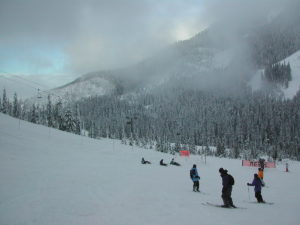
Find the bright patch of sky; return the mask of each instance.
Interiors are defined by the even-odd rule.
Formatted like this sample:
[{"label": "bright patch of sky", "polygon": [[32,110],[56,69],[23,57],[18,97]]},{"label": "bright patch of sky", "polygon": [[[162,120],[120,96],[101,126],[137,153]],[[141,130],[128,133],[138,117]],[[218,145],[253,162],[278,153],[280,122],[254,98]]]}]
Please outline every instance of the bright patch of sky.
[{"label": "bright patch of sky", "polygon": [[66,56],[63,51],[59,48],[50,48],[45,45],[41,46],[33,46],[30,48],[25,47],[21,48],[10,46],[0,48],[0,60],[1,58],[0,67],[0,73],[11,73],[20,75],[43,74],[54,74],[61,73],[64,69],[66,62]]},{"label": "bright patch of sky", "polygon": [[15,0],[0,0],[0,72],[19,74],[71,74],[78,76],[91,71],[117,68],[133,64],[142,60],[163,48],[179,40],[187,39],[204,29],[207,25],[205,21],[200,19],[204,8],[203,1],[195,0],[168,0],[164,1],[144,0],[101,0],[97,1],[89,0],[61,0],[45,1],[29,0],[25,1]]}]

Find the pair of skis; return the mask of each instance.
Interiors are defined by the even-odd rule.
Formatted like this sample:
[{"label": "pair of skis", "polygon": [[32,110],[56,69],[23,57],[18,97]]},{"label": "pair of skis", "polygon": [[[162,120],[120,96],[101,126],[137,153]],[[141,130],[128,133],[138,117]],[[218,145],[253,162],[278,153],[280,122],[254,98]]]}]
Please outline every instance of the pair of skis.
[{"label": "pair of skis", "polygon": [[[208,202],[204,203],[202,203],[202,205],[216,207],[230,209],[246,209],[248,208],[242,207],[224,207],[223,205],[215,204]],[[262,203],[254,202],[247,202],[250,203],[261,204],[261,205],[265,204],[269,205],[273,205],[275,203],[271,202],[266,202]]]},{"label": "pair of skis", "polygon": [[202,205],[215,207],[229,209],[247,209],[243,207],[236,207],[238,206],[234,207],[224,207],[223,205],[215,204],[208,202],[204,203],[202,203]]}]

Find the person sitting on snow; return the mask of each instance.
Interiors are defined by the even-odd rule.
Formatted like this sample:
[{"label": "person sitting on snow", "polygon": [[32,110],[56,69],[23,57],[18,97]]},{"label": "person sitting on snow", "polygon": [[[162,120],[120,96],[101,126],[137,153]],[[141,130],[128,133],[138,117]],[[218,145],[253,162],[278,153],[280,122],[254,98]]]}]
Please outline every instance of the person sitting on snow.
[{"label": "person sitting on snow", "polygon": [[143,159],[145,158],[142,158],[141,163],[144,164],[150,164],[152,163]]},{"label": "person sitting on snow", "polygon": [[170,163],[171,165],[180,166],[180,164],[179,163],[174,161],[174,159],[173,157]]},{"label": "person sitting on snow", "polygon": [[160,161],[160,165],[162,166],[166,166],[168,165],[164,163],[162,158]]}]

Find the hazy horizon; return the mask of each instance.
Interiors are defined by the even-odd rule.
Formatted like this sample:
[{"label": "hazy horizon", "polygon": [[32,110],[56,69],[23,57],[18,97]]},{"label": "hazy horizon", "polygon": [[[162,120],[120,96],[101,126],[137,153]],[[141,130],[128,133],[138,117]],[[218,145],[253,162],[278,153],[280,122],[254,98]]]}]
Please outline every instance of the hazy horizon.
[{"label": "hazy horizon", "polygon": [[110,1],[104,0],[97,1],[91,0],[60,0],[46,1],[30,0],[26,1],[12,0],[1,0],[0,5],[0,74],[6,74],[27,75],[27,78],[44,81],[50,84],[63,84],[67,80],[71,80],[83,74],[94,71],[114,69],[129,66],[149,57],[177,41],[188,39],[207,28],[210,24],[221,21],[228,26],[222,28],[221,32],[228,36],[228,41],[235,42],[235,34],[239,26],[262,23],[277,15],[283,9],[292,2],[298,2],[298,0],[290,0],[283,2],[279,0],[258,0],[252,1],[230,0],[225,2],[220,0],[167,0],[162,2],[147,0],[114,0]]}]

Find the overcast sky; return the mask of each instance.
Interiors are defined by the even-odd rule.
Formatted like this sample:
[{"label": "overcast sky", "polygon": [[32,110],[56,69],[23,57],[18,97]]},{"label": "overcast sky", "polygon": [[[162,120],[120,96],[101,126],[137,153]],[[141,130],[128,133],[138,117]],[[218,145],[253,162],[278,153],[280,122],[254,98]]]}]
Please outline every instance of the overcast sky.
[{"label": "overcast sky", "polygon": [[76,76],[90,71],[120,67],[137,62],[154,53],[158,50],[176,41],[189,38],[206,27],[208,22],[201,18],[205,10],[204,1],[197,0],[69,0],[0,0],[0,72],[23,74],[72,74]]},{"label": "overcast sky", "polygon": [[[234,16],[239,15],[262,13],[270,6],[270,2],[284,2],[289,0],[159,0],[0,0],[0,73],[47,75],[70,75],[75,77],[91,71],[111,69],[126,66],[139,61],[153,54],[159,50],[179,40],[187,39],[205,29],[211,23],[217,19],[231,17],[236,20]],[[262,1],[268,4],[261,5]]]}]

